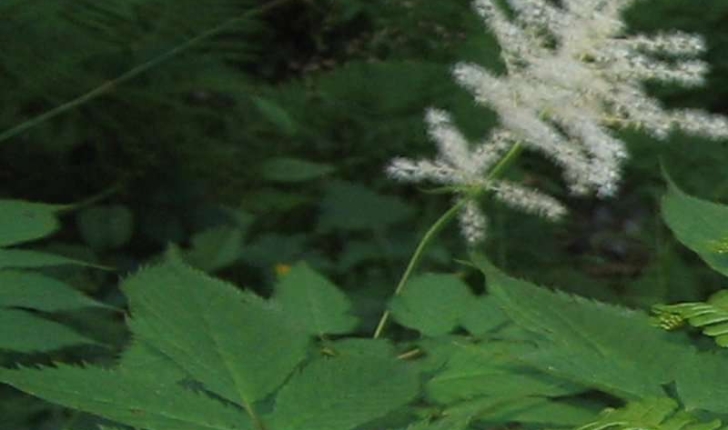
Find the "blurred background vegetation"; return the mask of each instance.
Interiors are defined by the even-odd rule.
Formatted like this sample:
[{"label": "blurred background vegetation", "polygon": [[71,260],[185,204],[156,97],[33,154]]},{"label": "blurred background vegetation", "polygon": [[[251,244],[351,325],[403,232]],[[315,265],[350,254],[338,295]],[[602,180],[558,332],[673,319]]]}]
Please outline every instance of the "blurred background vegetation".
[{"label": "blurred background vegetation", "polygon": [[[171,243],[180,247],[192,265],[264,294],[288,266],[303,259],[346,289],[366,323],[361,333],[370,332],[421,234],[451,203],[446,196],[394,183],[382,173],[392,156],[431,156],[435,148],[425,135],[421,117],[428,106],[452,110],[458,124],[475,140],[495,123],[494,113],[474,106],[469,95],[452,83],[448,72],[455,61],[473,61],[498,70],[498,46],[470,8],[470,0],[210,0],[204,3],[188,0],[4,0],[0,6],[0,100],[0,196],[53,203],[82,203],[79,209],[65,215],[63,230],[34,247],[118,268],[113,272],[73,268],[51,273],[104,302],[124,307],[117,286],[119,277],[155,260]],[[575,199],[568,196],[556,168],[535,154],[526,154],[508,175],[544,189],[566,201],[572,212],[566,220],[555,225],[485,201],[492,222],[485,252],[506,271],[539,283],[640,307],[657,302],[698,299],[721,287],[720,278],[705,268],[698,258],[677,244],[659,218],[659,200],[664,189],[660,162],[686,191],[705,199],[728,202],[727,145],[676,134],[666,143],[626,129],[617,133],[628,142],[632,157],[625,169],[624,187],[614,200]],[[668,105],[694,107],[728,115],[728,4],[723,0],[643,0],[627,13],[633,32],[678,29],[705,35],[712,70],[705,88],[688,90],[663,86],[650,89]],[[109,347],[23,357],[0,353],[0,361],[35,363],[56,360],[107,360],[126,340],[121,314],[92,312],[56,315]],[[86,429],[90,422],[4,388],[0,388],[2,429]],[[477,276],[453,261],[467,256],[455,227],[446,231],[425,259],[423,270],[458,271],[477,286]]]}]

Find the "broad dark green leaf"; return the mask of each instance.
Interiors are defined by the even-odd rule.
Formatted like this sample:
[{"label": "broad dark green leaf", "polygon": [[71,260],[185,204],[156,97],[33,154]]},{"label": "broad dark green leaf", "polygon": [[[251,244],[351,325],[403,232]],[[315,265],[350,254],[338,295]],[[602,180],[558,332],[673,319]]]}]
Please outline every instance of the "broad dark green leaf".
[{"label": "broad dark green leaf", "polygon": [[728,354],[721,352],[714,353],[697,353],[684,361],[676,378],[677,391],[681,401],[689,409],[700,409],[722,414],[728,414],[728,404],[725,400],[728,393]]},{"label": "broad dark green leaf", "polygon": [[472,302],[475,301],[475,297],[470,291],[468,286],[456,277],[451,275],[427,274],[412,279],[405,287],[402,293],[391,301],[390,308],[396,321],[405,326],[419,331],[427,336],[438,336],[446,334],[453,330],[468,312]]},{"label": "broad dark green leaf", "polygon": [[317,359],[299,373],[295,374],[279,393],[271,420],[273,427],[289,430],[349,430],[381,417],[405,405],[418,394],[418,381],[416,375],[410,371],[405,364],[388,357],[360,356],[352,355]]},{"label": "broad dark green leaf", "polygon": [[312,334],[320,336],[327,334],[340,334],[347,333],[354,329],[358,322],[356,318],[349,314],[351,304],[345,294],[338,289],[335,285],[303,263],[299,263],[290,270],[275,287],[275,300],[283,309],[289,317],[296,321],[297,325]]},{"label": "broad dark green leaf", "polygon": [[208,272],[211,272],[225,268],[233,264],[242,257],[243,249],[243,230],[235,227],[222,226],[206,230],[196,234],[192,238],[191,248],[184,253],[184,257],[187,262],[193,266]]},{"label": "broad dark green leaf", "polygon": [[0,370],[0,380],[28,393],[54,403],[104,417],[130,426],[152,430],[247,430],[252,428],[243,410],[225,405],[202,394],[196,394],[166,380],[157,380],[152,374],[142,374],[91,367],[83,368],[60,365],[56,368],[10,370],[6,369]]},{"label": "broad dark green leaf", "polygon": [[0,200],[0,247],[14,245],[39,239],[49,235],[57,230],[60,225],[56,217],[58,212],[62,206],[16,200]]},{"label": "broad dark green leaf", "polygon": [[125,281],[121,287],[128,297],[132,314],[130,325],[136,337],[162,352],[210,390],[234,402],[247,407],[264,398],[279,386],[305,357],[309,341],[306,333],[288,325],[286,316],[279,309],[249,294],[244,294],[234,286],[208,276],[202,272],[184,265],[175,258],[163,264],[142,270]]}]

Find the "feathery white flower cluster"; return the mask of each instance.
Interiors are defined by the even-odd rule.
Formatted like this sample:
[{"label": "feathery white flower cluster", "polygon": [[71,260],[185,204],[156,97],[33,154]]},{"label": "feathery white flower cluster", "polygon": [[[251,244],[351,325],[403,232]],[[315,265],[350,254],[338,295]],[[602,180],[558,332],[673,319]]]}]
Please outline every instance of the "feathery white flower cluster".
[{"label": "feathery white flower cluster", "polygon": [[[545,154],[563,169],[565,179],[574,194],[594,193],[602,197],[613,195],[619,186],[621,164],[627,155],[624,143],[612,136],[606,127],[613,125],[638,127],[663,140],[675,128],[694,134],[716,139],[728,138],[728,118],[696,110],[665,110],[657,100],[648,96],[642,86],[642,80],[667,81],[686,86],[701,85],[708,66],[703,62],[691,59],[705,50],[705,44],[699,36],[677,32],[647,36],[625,36],[621,13],[637,0],[562,0],[558,6],[547,0],[506,0],[516,15],[512,21],[493,0],[474,0],[475,8],[499,41],[508,74],[497,76],[477,65],[462,63],[454,67],[455,80],[471,92],[478,103],[488,106],[498,113],[501,124],[488,141],[470,153],[465,141],[441,111],[428,113],[430,133],[439,146],[441,156],[433,162],[395,159],[388,171],[395,178],[408,181],[429,180],[445,184],[493,190],[500,200],[552,218],[564,210],[558,203],[540,193],[502,182],[488,183],[483,177],[507,146],[516,142]],[[463,230],[470,243],[483,237],[484,217],[474,206],[466,209],[461,217]]]},{"label": "feathery white flower cluster", "polygon": [[487,140],[479,144],[471,152],[469,143],[453,124],[449,115],[445,111],[430,109],[426,116],[429,134],[438,145],[439,155],[434,161],[399,158],[394,159],[387,169],[390,176],[403,181],[416,182],[427,180],[453,187],[466,198],[464,209],[459,214],[462,233],[468,243],[474,244],[484,239],[487,222],[485,216],[479,208],[475,197],[483,191],[492,191],[496,197],[510,206],[551,219],[557,219],[566,213],[565,209],[558,201],[544,194],[504,180],[488,179],[486,174],[500,159],[513,144],[512,136],[508,131],[497,129],[492,132]]}]

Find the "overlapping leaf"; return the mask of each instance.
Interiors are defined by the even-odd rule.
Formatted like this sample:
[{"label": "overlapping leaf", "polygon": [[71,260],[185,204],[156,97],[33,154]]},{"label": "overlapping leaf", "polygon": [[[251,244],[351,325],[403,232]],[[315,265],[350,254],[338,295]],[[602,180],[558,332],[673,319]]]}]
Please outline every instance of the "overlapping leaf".
[{"label": "overlapping leaf", "polygon": [[251,295],[243,294],[234,286],[212,278],[173,259],[165,264],[145,269],[125,281],[122,287],[128,297],[133,317],[129,323],[137,338],[151,345],[166,355],[209,390],[231,401],[249,408],[277,388],[306,356],[308,337],[306,333],[286,324],[288,320],[280,310]]}]

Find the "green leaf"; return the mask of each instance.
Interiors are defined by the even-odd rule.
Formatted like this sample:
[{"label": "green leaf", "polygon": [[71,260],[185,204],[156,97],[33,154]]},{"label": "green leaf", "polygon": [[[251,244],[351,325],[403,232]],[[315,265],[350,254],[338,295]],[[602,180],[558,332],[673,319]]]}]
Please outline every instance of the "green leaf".
[{"label": "green leaf", "polygon": [[319,227],[322,231],[339,230],[378,230],[405,220],[413,215],[413,210],[397,198],[379,194],[362,186],[340,181],[336,181],[329,185],[321,205],[321,215],[319,221]]},{"label": "green leaf", "polygon": [[28,393],[54,403],[104,417],[134,427],[150,430],[246,430],[251,429],[249,421],[242,410],[225,405],[206,396],[197,394],[164,380],[158,380],[152,375],[91,367],[83,368],[60,365],[56,368],[9,370],[0,370],[0,380]]},{"label": "green leaf", "polygon": [[208,276],[173,259],[161,265],[142,270],[124,282],[122,288],[129,300],[132,316],[130,326],[137,338],[153,346],[169,357],[189,374],[204,384],[211,391],[248,408],[275,390],[305,357],[309,341],[307,334],[288,325],[286,317],[280,310],[250,294],[244,294],[234,286]]},{"label": "green leaf", "polygon": [[96,344],[96,342],[79,334],[68,327],[52,321],[44,319],[24,311],[18,310],[0,309],[0,349],[10,350],[25,353],[49,351],[81,344]]},{"label": "green leaf", "polygon": [[82,237],[87,244],[93,248],[102,250],[119,248],[124,245],[131,239],[134,227],[133,214],[126,206],[118,205],[112,205],[110,206],[102,206],[89,208],[82,211],[77,215],[77,224]]},{"label": "green leaf", "polygon": [[57,213],[63,206],[29,202],[17,200],[0,200],[0,247],[14,245],[39,239],[49,235],[58,229],[60,225],[56,217]]},{"label": "green leaf", "polygon": [[417,395],[418,389],[417,376],[404,365],[393,358],[354,355],[318,359],[296,374],[281,390],[277,398],[272,418],[273,427],[289,430],[349,430],[381,417],[405,405]]},{"label": "green leaf", "polygon": [[423,334],[434,337],[446,334],[453,330],[459,323],[468,310],[471,303],[475,298],[466,284],[453,275],[426,274],[412,279],[405,287],[402,293],[391,301],[390,306],[393,316],[400,324],[419,331]]},{"label": "green leaf", "polygon": [[349,314],[351,304],[345,294],[340,291],[335,285],[303,263],[298,263],[276,284],[274,297],[289,317],[296,321],[297,325],[309,333],[320,336],[327,334],[341,334],[350,332],[357,326],[358,322],[356,318]]},{"label": "green leaf", "polygon": [[527,282],[508,277],[479,257],[477,263],[486,275],[489,290],[496,298],[503,309],[516,324],[534,334],[539,346],[537,353],[522,356],[522,360],[555,375],[623,397],[638,398],[663,394],[662,385],[673,381],[680,362],[690,354],[691,350],[686,344],[682,345],[669,335],[651,326],[646,314],[538,287]]},{"label": "green leaf", "polygon": [[606,409],[600,416],[599,420],[580,426],[579,430],[594,430],[608,428],[613,428],[617,430],[646,429],[675,430],[716,430],[721,427],[721,421],[716,419],[709,422],[700,422],[690,414],[678,409],[678,404],[675,400],[665,397],[647,398],[637,402],[630,402],[625,407],[617,409]]},{"label": "green leaf", "polygon": [[231,265],[241,258],[243,250],[243,230],[238,228],[223,226],[209,229],[194,235],[191,240],[192,248],[184,253],[185,260],[191,265],[207,272],[211,272],[222,269]]},{"label": "green leaf", "polygon": [[529,350],[504,342],[486,342],[482,344],[473,344],[463,340],[454,340],[448,343],[449,356],[443,369],[435,374],[428,382],[426,388],[429,397],[438,403],[447,404],[460,400],[470,399],[481,396],[488,396],[502,398],[513,398],[533,396],[556,396],[573,394],[584,390],[571,384],[533,369],[525,368],[516,358]]},{"label": "green leaf", "polygon": [[53,266],[76,265],[92,267],[103,269],[108,269],[108,268],[58,255],[29,250],[12,250],[0,249],[0,269],[13,268],[37,268]]},{"label": "green leaf", "polygon": [[261,171],[262,177],[266,180],[276,182],[292,182],[290,183],[302,182],[320,178],[331,174],[335,169],[331,166],[327,164],[313,162],[295,158],[280,157],[266,161],[261,167]]},{"label": "green leaf", "polygon": [[139,375],[145,374],[157,381],[179,382],[187,376],[186,372],[169,358],[149,345],[139,341],[133,341],[131,345],[125,349],[118,363],[118,369]]},{"label": "green leaf", "polygon": [[662,216],[679,241],[697,253],[709,266],[723,274],[728,276],[728,206],[721,205],[703,200],[687,195],[668,179],[669,186],[667,194],[662,199]]},{"label": "green leaf", "polygon": [[0,306],[11,307],[21,307],[49,312],[71,310],[89,307],[105,307],[107,306],[89,298],[61,281],[36,273],[11,270],[0,270]]},{"label": "green leaf", "polygon": [[276,126],[285,134],[291,136],[297,132],[297,125],[293,119],[286,110],[274,102],[260,97],[253,97],[252,100],[255,105],[263,116]]},{"label": "green leaf", "polygon": [[480,296],[470,302],[465,312],[461,317],[461,325],[470,333],[476,336],[481,336],[505,325],[509,322],[507,315],[499,308],[496,300],[490,296]]},{"label": "green leaf", "polygon": [[712,353],[706,352],[696,354],[684,361],[676,378],[677,391],[680,399],[687,409],[700,409],[722,414],[728,414],[728,404],[725,400],[728,395],[728,374],[726,370],[728,366],[728,353]]}]

